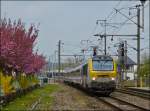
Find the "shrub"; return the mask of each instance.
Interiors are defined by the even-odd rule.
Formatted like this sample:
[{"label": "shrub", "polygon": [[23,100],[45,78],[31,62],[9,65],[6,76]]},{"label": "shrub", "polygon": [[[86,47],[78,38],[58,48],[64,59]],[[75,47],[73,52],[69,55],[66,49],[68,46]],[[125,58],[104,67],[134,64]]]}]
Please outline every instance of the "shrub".
[{"label": "shrub", "polygon": [[1,94],[7,95],[13,92],[15,92],[15,89],[14,91],[12,84],[11,86],[12,78],[13,77],[6,75],[4,76],[1,72],[0,74],[0,82],[1,90]]}]

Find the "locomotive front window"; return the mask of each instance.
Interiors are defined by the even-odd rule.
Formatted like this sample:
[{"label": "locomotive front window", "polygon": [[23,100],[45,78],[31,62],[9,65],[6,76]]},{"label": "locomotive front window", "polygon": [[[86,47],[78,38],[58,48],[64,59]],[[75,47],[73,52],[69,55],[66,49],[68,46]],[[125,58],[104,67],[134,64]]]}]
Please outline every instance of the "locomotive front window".
[{"label": "locomotive front window", "polygon": [[113,61],[108,60],[110,61],[106,60],[108,61],[100,60],[93,60],[93,70],[97,70],[108,71],[112,71],[113,69]]}]

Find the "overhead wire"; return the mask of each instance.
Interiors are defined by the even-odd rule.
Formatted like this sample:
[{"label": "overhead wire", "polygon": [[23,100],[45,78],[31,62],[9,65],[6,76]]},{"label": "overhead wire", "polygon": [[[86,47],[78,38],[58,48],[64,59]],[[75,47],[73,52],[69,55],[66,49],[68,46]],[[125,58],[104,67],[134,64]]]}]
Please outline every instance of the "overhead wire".
[{"label": "overhead wire", "polygon": [[[91,35],[94,33],[98,26],[98,24],[96,24],[92,32],[91,33],[89,38],[87,39],[89,40],[92,42],[96,40],[94,40],[92,41],[89,39],[91,39]],[[115,15],[114,10],[112,10],[110,14],[109,12],[109,15],[104,19],[107,19],[111,17],[111,16],[115,16],[116,14]],[[114,6],[117,7],[120,5],[121,1],[122,0],[118,0],[120,1]],[[100,33],[101,34],[103,31],[100,32]],[[88,47],[89,47],[89,46],[88,45]]]},{"label": "overhead wire", "polygon": [[[115,16],[116,18],[117,13],[114,12],[116,11],[112,10],[105,19],[109,20],[107,19],[109,19],[110,22]],[[98,26],[97,24],[96,24],[90,35],[90,37],[87,39],[92,42],[95,41],[95,40],[92,41],[91,39],[91,35],[95,32]],[[129,20],[125,20],[120,26],[120,27],[119,31],[118,29],[116,33],[118,33],[121,29]],[[122,0],[118,0],[120,1],[115,5],[115,8],[119,6],[120,5]],[[87,44],[87,46],[88,48],[90,44]],[[131,0],[129,1],[133,1],[135,0]],[[144,6],[146,7],[149,5]],[[101,33],[104,31],[99,32]],[[130,8],[128,7],[127,7],[125,8]],[[74,46],[76,47],[75,44]],[[72,44],[71,46],[73,46]],[[136,2],[137,2],[137,1],[136,0]],[[78,46],[77,45],[77,47],[78,47]]]},{"label": "overhead wire", "polygon": [[[118,33],[121,29],[130,20],[128,19],[123,22],[122,24],[120,25],[120,27],[118,28],[117,32],[114,33]],[[146,4],[144,7],[145,8],[150,4]],[[130,19],[132,19],[137,16],[133,16]],[[127,8],[131,8],[131,7],[127,7]],[[142,10],[139,10],[142,11]],[[133,7],[133,6],[132,6]]]},{"label": "overhead wire", "polygon": [[[107,19],[111,17],[111,19],[116,16],[116,12],[115,14],[113,9],[111,12],[112,13],[109,13],[107,17],[104,19]],[[98,25],[97,23],[94,29],[91,34],[92,35],[95,31],[98,26]],[[120,1],[114,6],[117,7],[120,5],[121,1],[122,0],[118,0]],[[91,39],[91,36],[87,39],[90,40],[92,42],[96,41],[94,39],[93,41],[89,39]],[[98,34],[102,34],[104,31],[104,27],[103,30]],[[90,46],[87,47],[90,48]],[[100,43],[99,41],[98,44]],[[89,43],[88,45],[90,45]],[[101,41],[101,43],[102,43],[102,42]],[[94,44],[94,43],[93,42],[93,44]]]},{"label": "overhead wire", "polygon": [[[111,13],[106,17],[108,22],[108,20],[110,21],[109,22],[113,20],[115,16],[116,17],[118,14],[114,11],[116,10],[112,10]],[[115,27],[115,30],[118,30],[116,33],[120,31],[121,29],[129,20],[125,20],[122,24],[119,25],[119,28],[116,29]],[[114,28],[112,29],[112,27],[110,27],[106,29],[109,30],[110,30],[110,28],[113,30],[114,33]],[[119,6],[121,2],[120,1],[117,5]],[[111,18],[111,19],[108,19],[109,18],[111,17],[109,16],[112,15],[113,15]],[[126,3],[125,5],[127,5]],[[115,8],[117,8],[116,6]],[[128,2],[127,1],[127,3],[128,3]]]},{"label": "overhead wire", "polygon": [[[113,10],[112,10],[105,19],[106,20],[110,22],[110,20],[111,22],[113,18],[117,16],[117,13]],[[113,7],[116,7],[114,8],[119,7],[120,3],[121,5],[122,0],[118,0],[120,1]],[[113,27],[108,27],[107,30],[108,30]]]},{"label": "overhead wire", "polygon": [[[130,19],[128,19],[127,19],[123,22],[122,23],[116,32],[114,32],[115,34],[119,32],[122,28],[129,20]],[[131,19],[135,17],[137,16],[133,16],[130,18]]]},{"label": "overhead wire", "polygon": [[[98,26],[98,24],[96,24],[93,30],[90,35],[92,35],[95,31]],[[104,19],[108,19],[113,13],[114,15],[114,11],[113,9],[111,13],[109,13],[109,15]],[[122,0],[118,0],[120,1],[114,6],[117,7],[120,5],[120,4]],[[87,39],[90,40],[91,36]]]},{"label": "overhead wire", "polygon": [[[114,12],[114,10],[112,10],[105,19],[107,20]],[[117,7],[121,4],[121,2],[122,0],[118,0],[120,1],[114,6]]]},{"label": "overhead wire", "polygon": [[[131,8],[131,6],[129,6],[129,2],[127,2],[125,0],[126,4],[123,6],[123,8],[117,10],[128,9]],[[140,2],[137,0],[136,2],[135,0],[130,0],[130,2],[132,1],[132,2],[137,3],[137,2]],[[113,18],[116,17],[117,14],[117,12],[114,17],[113,17],[110,19],[110,22]],[[120,24],[120,25],[126,25],[126,23]],[[111,28],[112,29],[110,26],[107,30]],[[112,13],[114,10],[112,10]],[[114,28],[113,31],[114,31]],[[118,28],[118,29],[120,29]],[[119,4],[119,3],[118,3]],[[130,3],[131,4],[131,3]],[[133,4],[133,3],[132,3]],[[133,7],[133,6],[132,6]],[[115,8],[116,8],[116,7]]]}]

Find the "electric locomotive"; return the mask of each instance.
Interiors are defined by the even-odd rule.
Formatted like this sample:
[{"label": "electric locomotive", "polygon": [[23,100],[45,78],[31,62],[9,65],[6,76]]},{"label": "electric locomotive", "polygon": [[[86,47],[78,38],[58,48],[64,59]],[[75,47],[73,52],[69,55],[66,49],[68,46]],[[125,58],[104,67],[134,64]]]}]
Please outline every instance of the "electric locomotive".
[{"label": "electric locomotive", "polygon": [[77,67],[67,71],[66,72],[64,75],[64,81],[69,83],[81,85],[82,87],[87,88],[96,92],[98,92],[102,94],[109,95],[116,87],[116,86],[117,68],[116,63],[112,57],[104,55],[98,55],[100,56],[95,56],[90,58],[84,63],[78,66]]}]

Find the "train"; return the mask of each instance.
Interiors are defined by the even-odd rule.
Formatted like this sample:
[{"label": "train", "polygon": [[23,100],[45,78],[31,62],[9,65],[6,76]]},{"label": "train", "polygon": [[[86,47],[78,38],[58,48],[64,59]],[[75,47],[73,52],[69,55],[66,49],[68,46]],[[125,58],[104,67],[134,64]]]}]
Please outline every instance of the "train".
[{"label": "train", "polygon": [[108,95],[116,89],[117,73],[117,66],[115,61],[111,56],[101,55],[97,55],[99,56],[94,56],[89,58],[84,62],[78,66],[76,66],[76,67],[66,71],[65,72],[63,75],[64,82],[67,83],[76,84],[82,86],[84,88],[91,90],[95,92],[97,92],[101,94]]}]

